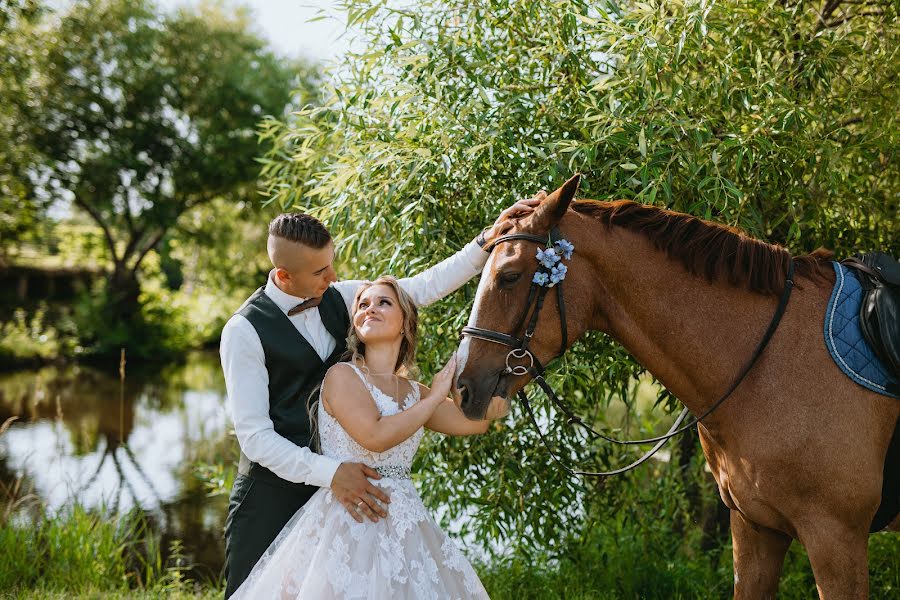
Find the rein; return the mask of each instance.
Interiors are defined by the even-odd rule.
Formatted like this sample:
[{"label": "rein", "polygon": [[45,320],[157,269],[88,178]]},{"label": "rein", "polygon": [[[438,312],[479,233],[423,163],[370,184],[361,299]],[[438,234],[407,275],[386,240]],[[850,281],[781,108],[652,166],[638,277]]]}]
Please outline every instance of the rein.
[{"label": "rein", "polygon": [[[685,425],[681,425],[689,411],[684,407],[667,433],[661,436],[637,440],[618,440],[597,432],[576,415],[557,395],[543,376],[545,368],[528,348],[537,326],[537,321],[547,293],[550,288],[533,281],[530,288],[524,312],[512,334],[508,334],[472,326],[464,326],[460,336],[468,336],[503,345],[511,348],[506,357],[504,374],[520,375],[530,375],[551,401],[566,417],[569,424],[577,425],[594,437],[619,445],[639,445],[655,443],[653,447],[639,459],[624,467],[615,470],[602,472],[578,471],[566,466],[553,451],[538,424],[533,410],[527,398],[524,388],[517,393],[544,446],[558,465],[571,475],[603,477],[624,473],[642,464],[657,452],[667,441],[700,423],[726,400],[740,384],[759,359],[778,327],[786,309],[793,287],[794,260],[789,257],[788,270],[783,291],[778,305],[766,331],[752,355],[728,389],[702,414]],[[485,249],[490,253],[498,244],[510,241],[521,240],[544,244],[549,248],[562,239],[557,226],[550,230],[549,239],[534,235],[521,233],[502,236]],[[556,284],[562,341],[559,352],[552,360],[564,354],[568,346],[567,326],[562,281]],[[527,359],[530,364],[511,366],[509,361]],[[526,325],[521,337],[515,336]]]}]

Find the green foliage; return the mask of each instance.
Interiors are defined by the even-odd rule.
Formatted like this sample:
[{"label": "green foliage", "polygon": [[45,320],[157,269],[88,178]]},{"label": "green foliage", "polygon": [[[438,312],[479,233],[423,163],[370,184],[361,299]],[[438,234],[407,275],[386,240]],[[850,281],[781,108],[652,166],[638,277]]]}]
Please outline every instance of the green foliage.
[{"label": "green foliage", "polygon": [[[338,236],[342,272],[347,275],[411,274],[457,250],[515,199],[557,186],[575,172],[584,173],[580,198],[632,198],[728,223],[800,254],[824,245],[842,255],[876,247],[899,254],[900,143],[899,31],[896,2],[875,2],[873,7],[839,1],[821,6],[802,2],[751,1],[601,2],[422,1],[399,8],[383,1],[342,2],[363,43],[335,69],[321,101],[263,125],[263,139],[273,144],[262,165],[269,195],[282,206],[305,209],[322,218]],[[624,502],[628,495],[618,480],[606,487],[560,474],[521,415],[515,410],[502,429],[473,441],[430,437],[419,457],[423,492],[432,506],[447,505],[447,520],[469,514],[460,531],[479,540],[505,540],[521,553],[563,553],[566,530],[577,530],[598,504]],[[633,406],[641,366],[603,335],[589,335],[553,367],[552,385],[573,401],[576,412],[603,424],[605,407],[616,397]],[[474,293],[471,285],[422,315],[420,362],[427,377],[449,355]],[[551,409],[540,408],[552,441],[585,468],[619,465],[634,455],[590,444],[557,422]],[[664,424],[646,410],[622,433],[645,433]],[[646,518],[656,518],[656,507],[645,506]]]},{"label": "green foliage", "polygon": [[57,358],[66,345],[61,341],[58,331],[46,322],[46,307],[40,307],[29,316],[22,308],[14,311],[12,320],[0,324],[0,364],[8,365],[12,364],[38,360],[47,360]]},{"label": "green foliage", "polygon": [[237,300],[217,294],[198,292],[191,294],[170,290],[161,285],[158,279],[153,279],[144,287],[139,298],[140,310],[127,321],[111,317],[116,308],[101,281],[96,285],[92,293],[82,295],[75,308],[74,320],[80,345],[79,353],[85,356],[117,356],[121,348],[126,348],[129,356],[133,358],[157,360],[171,359],[182,355],[189,350],[207,345],[216,341]]},{"label": "green foliage", "polygon": [[223,199],[216,199],[208,205],[200,207],[184,217],[170,237],[169,256],[184,269],[185,280],[183,289],[203,291],[224,296],[236,293],[244,295],[236,300],[239,304],[254,289],[264,282],[271,267],[266,250],[267,222],[281,211],[276,205],[263,206],[259,203],[240,202],[236,203]]},{"label": "green foliage", "polygon": [[33,158],[33,150],[26,142],[21,126],[24,117],[19,100],[27,95],[34,68],[36,35],[34,25],[44,11],[41,3],[35,0],[9,0],[0,4],[0,63],[3,67],[0,71],[0,265],[10,251],[14,251],[18,241],[39,232],[45,201],[29,200],[32,191],[27,173],[27,166]]},{"label": "green foliage", "polygon": [[[247,11],[230,11],[220,4],[206,3],[196,10],[183,9],[163,15],[151,0],[78,0],[56,14],[35,17],[8,35],[18,49],[28,41],[28,83],[7,98],[11,106],[0,117],[0,127],[16,118],[15,146],[27,149],[15,178],[22,190],[14,197],[1,194],[4,203],[14,202],[16,219],[32,213],[18,207],[24,201],[33,213],[42,201],[72,205],[100,229],[111,274],[104,317],[127,345],[143,333],[137,308],[143,267],[151,253],[158,250],[165,262],[172,229],[193,211],[216,200],[249,205],[256,202],[260,147],[255,127],[265,115],[282,115],[292,96],[291,86],[309,93],[315,73],[310,67],[281,59],[252,31]],[[180,276],[177,263],[163,264],[174,281]],[[1,235],[19,225],[0,221]],[[0,138],[0,158],[13,151]]]},{"label": "green foliage", "polygon": [[[479,569],[482,580],[493,600],[542,600],[556,598],[569,600],[646,599],[729,598],[732,592],[731,547],[728,542],[723,549],[705,554],[681,550],[672,551],[672,540],[678,539],[678,532],[666,529],[666,523],[654,522],[642,526],[638,523],[627,524],[615,533],[618,537],[596,535],[569,549],[569,554],[547,566],[523,559],[515,559]],[[900,576],[896,558],[900,549],[900,536],[879,533],[869,541],[870,575],[870,598],[886,599],[895,597]],[[793,600],[816,597],[816,589],[806,555],[798,544],[794,544],[788,555],[779,586],[778,597]]]}]

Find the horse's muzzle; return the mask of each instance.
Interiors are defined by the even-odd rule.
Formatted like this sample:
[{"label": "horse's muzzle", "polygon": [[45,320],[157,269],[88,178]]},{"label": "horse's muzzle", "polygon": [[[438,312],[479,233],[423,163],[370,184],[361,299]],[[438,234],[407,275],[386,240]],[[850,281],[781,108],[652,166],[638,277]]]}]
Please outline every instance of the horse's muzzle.
[{"label": "horse's muzzle", "polygon": [[483,420],[492,401],[497,398],[507,399],[511,379],[500,370],[490,375],[479,378],[459,377],[458,382],[461,398],[460,407],[467,418],[474,420]]}]

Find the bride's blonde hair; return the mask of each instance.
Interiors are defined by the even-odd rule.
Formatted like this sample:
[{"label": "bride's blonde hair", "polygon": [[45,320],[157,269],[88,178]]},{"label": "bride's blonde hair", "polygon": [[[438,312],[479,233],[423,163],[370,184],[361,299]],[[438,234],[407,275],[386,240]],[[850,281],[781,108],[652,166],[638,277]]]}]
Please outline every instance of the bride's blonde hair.
[{"label": "bride's blonde hair", "polygon": [[[417,343],[418,310],[412,298],[400,286],[396,277],[384,275],[373,281],[362,283],[355,296],[350,317],[350,325],[347,341],[347,350],[339,361],[356,363],[362,362],[361,368],[367,371],[364,361],[365,355],[365,344],[359,339],[353,323],[353,318],[361,294],[372,286],[381,284],[390,286],[396,294],[403,316],[402,334],[403,338],[394,371],[398,375],[410,379],[414,378],[416,373],[415,358]],[[322,387],[321,382],[310,394],[307,400],[307,408],[311,426],[311,444],[316,451],[320,451],[318,424],[318,412],[321,408],[320,392]]]}]

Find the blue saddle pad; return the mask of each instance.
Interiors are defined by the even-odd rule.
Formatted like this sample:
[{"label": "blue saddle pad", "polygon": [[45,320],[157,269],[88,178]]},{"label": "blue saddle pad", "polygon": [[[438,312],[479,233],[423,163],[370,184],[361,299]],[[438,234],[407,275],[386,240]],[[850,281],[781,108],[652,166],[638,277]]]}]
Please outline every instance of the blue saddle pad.
[{"label": "blue saddle pad", "polygon": [[854,271],[834,261],[833,263],[836,274],[836,282],[829,301],[825,317],[824,330],[825,343],[834,361],[844,373],[859,385],[881,394],[895,398],[900,398],[900,394],[893,392],[898,388],[889,387],[898,384],[864,340],[859,323],[859,312],[864,292]]}]

